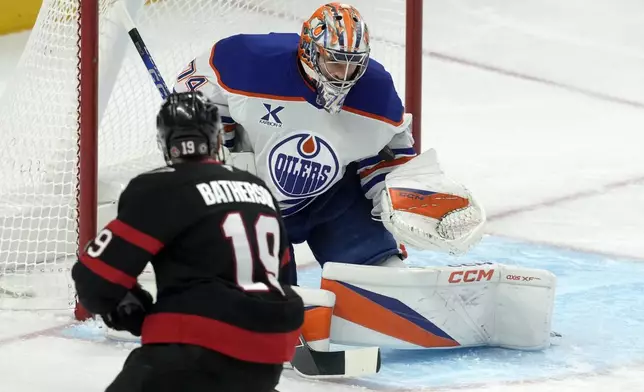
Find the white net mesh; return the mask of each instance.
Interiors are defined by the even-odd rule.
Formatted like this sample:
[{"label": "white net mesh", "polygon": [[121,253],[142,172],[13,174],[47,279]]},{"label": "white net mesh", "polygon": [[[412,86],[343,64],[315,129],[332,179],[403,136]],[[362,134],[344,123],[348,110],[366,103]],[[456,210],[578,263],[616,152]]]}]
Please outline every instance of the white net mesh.
[{"label": "white net mesh", "polygon": [[[36,24],[16,71],[0,102],[0,134],[6,145],[0,159],[0,308],[61,308],[74,306],[69,268],[77,248],[76,212],[78,117],[78,0],[45,0]],[[99,177],[101,182],[124,184],[133,174],[163,164],[156,145],[155,117],[161,98],[126,33],[114,16],[114,0],[100,0],[99,156]],[[191,59],[209,48],[218,39],[237,33],[299,32],[302,23],[323,1],[314,0],[119,0],[124,1],[165,80],[169,84]],[[360,10],[370,27],[374,57],[392,73],[400,95],[404,97],[404,74],[405,0],[353,0],[352,4]]]}]

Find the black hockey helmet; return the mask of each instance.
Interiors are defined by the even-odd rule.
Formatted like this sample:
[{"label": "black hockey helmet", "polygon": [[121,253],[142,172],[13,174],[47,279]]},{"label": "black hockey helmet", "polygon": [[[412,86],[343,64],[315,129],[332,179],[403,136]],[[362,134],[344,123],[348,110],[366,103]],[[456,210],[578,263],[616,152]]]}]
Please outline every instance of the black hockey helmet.
[{"label": "black hockey helmet", "polygon": [[171,93],[162,105],[157,117],[158,142],[168,164],[173,159],[181,158],[216,157],[219,149],[220,137],[222,126],[217,106],[200,92],[189,92]]}]

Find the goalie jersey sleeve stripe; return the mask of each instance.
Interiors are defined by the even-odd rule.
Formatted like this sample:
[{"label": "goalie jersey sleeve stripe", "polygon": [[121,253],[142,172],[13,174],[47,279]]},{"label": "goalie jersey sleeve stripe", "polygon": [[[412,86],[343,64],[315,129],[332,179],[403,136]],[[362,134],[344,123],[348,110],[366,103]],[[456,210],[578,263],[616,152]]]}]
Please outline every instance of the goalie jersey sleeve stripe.
[{"label": "goalie jersey sleeve stripe", "polygon": [[407,148],[397,148],[391,149],[395,157],[391,160],[385,160],[378,156],[364,159],[359,162],[359,167],[358,171],[362,188],[367,198],[372,199],[384,188],[384,181],[388,173],[394,170],[399,166],[413,159],[416,155],[412,147]]},{"label": "goalie jersey sleeve stripe", "polygon": [[387,173],[383,173],[370,177],[369,181],[361,181],[363,191],[365,195],[368,199],[373,199],[378,192],[384,188],[384,183]]},{"label": "goalie jersey sleeve stripe", "polygon": [[389,169],[393,170],[397,166],[401,165],[407,162],[413,158],[413,156],[403,156],[394,159],[390,161],[380,161],[379,163],[368,168],[365,168],[361,171],[359,173],[361,180],[369,177],[377,172],[382,173],[389,170],[383,170],[385,169]]},{"label": "goalie jersey sleeve stripe", "polygon": [[[368,158],[362,159],[359,163],[359,173],[366,169],[367,169],[383,161],[383,158],[379,156],[374,156]],[[391,150],[395,155],[395,157],[402,156],[416,156],[415,150],[411,147],[407,148],[395,148]]]}]

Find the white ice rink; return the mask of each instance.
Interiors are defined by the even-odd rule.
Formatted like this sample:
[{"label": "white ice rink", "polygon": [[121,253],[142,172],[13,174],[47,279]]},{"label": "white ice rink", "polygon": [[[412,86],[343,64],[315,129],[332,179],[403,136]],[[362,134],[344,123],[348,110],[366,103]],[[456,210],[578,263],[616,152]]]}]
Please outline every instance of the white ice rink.
[{"label": "white ice rink", "polygon": [[[489,238],[509,238],[578,254],[602,256],[603,262],[637,263],[644,260],[644,4],[639,0],[426,0],[424,13],[423,148],[436,148],[445,172],[469,186],[489,212]],[[0,392],[101,391],[118,371],[130,347],[64,337],[56,327],[69,324],[71,316],[0,311]],[[644,390],[644,356],[633,356],[629,362],[585,370],[582,363],[573,375],[523,377],[519,380],[486,382],[475,377],[436,387],[380,385],[374,377],[366,381],[308,382],[286,372],[280,391],[334,392],[339,391],[497,391],[622,392]],[[3,80],[8,80],[29,33],[21,33],[0,38],[0,94],[4,89]],[[641,328],[644,308],[641,286],[633,279],[633,320],[617,319],[612,322]],[[582,315],[595,311],[590,307],[576,310]],[[601,287],[603,273],[594,277]],[[566,286],[557,288],[565,294]]]}]

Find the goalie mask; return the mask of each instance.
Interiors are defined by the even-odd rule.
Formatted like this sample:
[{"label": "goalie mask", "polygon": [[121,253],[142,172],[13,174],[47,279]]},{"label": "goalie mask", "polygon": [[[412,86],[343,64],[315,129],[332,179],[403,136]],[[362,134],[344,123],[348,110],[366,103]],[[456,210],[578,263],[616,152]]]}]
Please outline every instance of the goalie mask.
[{"label": "goalie mask", "polygon": [[298,54],[305,71],[317,84],[317,103],[330,113],[338,113],[342,109],[343,103],[351,88],[365,72],[368,64],[370,50],[368,28],[358,10],[352,6],[339,3],[329,3],[317,9],[308,21],[304,22],[301,34]]},{"label": "goalie mask", "polygon": [[218,158],[222,128],[221,121],[217,106],[200,92],[171,93],[162,106],[157,117],[157,126],[158,132],[157,141],[167,163],[171,164],[173,159],[208,157]]}]

